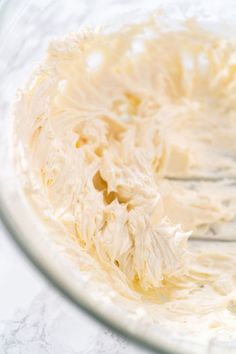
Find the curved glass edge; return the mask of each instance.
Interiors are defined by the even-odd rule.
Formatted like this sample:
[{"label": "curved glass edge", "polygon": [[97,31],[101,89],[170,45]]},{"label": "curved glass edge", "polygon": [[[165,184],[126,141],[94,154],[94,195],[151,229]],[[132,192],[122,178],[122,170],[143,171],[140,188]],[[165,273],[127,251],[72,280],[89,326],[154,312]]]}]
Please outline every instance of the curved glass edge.
[{"label": "curved glass edge", "polygon": [[[148,339],[143,339],[138,335],[133,334],[127,331],[127,329],[114,320],[107,318],[93,308],[90,307],[84,300],[79,298],[79,294],[73,294],[73,292],[63,284],[63,279],[61,279],[48,266],[44,264],[43,260],[38,255],[34,254],[34,250],[30,248],[21,236],[21,232],[11,216],[10,211],[6,202],[6,194],[3,186],[2,194],[0,193],[0,219],[8,235],[14,242],[38,272],[40,272],[47,281],[57,290],[63,295],[65,299],[69,299],[76,307],[88,314],[97,321],[120,335],[132,341],[135,345],[140,346],[152,352],[163,354],[170,354],[171,352],[163,347],[158,345],[149,343]],[[5,26],[8,31],[11,30],[20,15],[29,5],[31,1],[4,0],[0,0],[0,33]]]},{"label": "curved glass edge", "polygon": [[[69,299],[76,307],[80,309],[105,326],[122,336],[132,341],[136,345],[141,346],[150,351],[162,354],[170,354],[171,352],[160,345],[152,344],[146,339],[141,338],[139,334],[136,335],[128,332],[126,328],[113,319],[108,318],[94,308],[93,308],[81,297],[69,289],[63,281],[63,278],[52,269],[48,265],[44,264],[43,258],[36,254],[32,248],[25,242],[23,237],[21,236],[22,230],[18,228],[7,202],[7,192],[2,184],[0,191],[0,220],[5,228],[8,236],[15,242],[18,247],[33,265],[35,269],[37,269],[50,284],[63,295],[65,299]],[[7,27],[7,31],[12,30],[15,23],[32,1],[23,1],[19,2],[16,0],[0,0],[0,36],[3,28]]]}]

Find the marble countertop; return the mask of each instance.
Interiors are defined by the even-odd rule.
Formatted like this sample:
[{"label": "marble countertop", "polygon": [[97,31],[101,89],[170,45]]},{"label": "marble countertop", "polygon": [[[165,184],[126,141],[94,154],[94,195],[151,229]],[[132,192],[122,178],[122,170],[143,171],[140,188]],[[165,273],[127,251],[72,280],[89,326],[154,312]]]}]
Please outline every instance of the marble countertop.
[{"label": "marble countertop", "polygon": [[147,352],[136,347],[99,324],[87,315],[78,310],[56,291],[38,272],[25,257],[13,242],[7,233],[0,224],[0,330],[0,354],[118,354],[143,354]]}]

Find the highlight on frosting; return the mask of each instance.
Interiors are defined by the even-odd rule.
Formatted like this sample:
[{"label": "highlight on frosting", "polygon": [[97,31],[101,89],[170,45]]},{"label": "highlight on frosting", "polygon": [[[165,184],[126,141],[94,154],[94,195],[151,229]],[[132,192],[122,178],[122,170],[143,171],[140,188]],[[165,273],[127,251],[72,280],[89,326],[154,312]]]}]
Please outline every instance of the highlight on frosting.
[{"label": "highlight on frosting", "polygon": [[[200,27],[196,22],[190,21],[175,30],[161,28],[156,18],[143,23],[124,26],[119,32],[89,30],[54,41],[49,46],[46,58],[34,73],[28,86],[20,92],[15,111],[15,132],[17,144],[21,146],[24,158],[25,187],[28,197],[33,200],[45,222],[62,230],[67,238],[71,239],[75,248],[82,252],[81,267],[88,267],[83,260],[84,254],[109,276],[115,290],[141,304],[156,322],[170,326],[179,322],[186,330],[190,325],[198,331],[236,328],[233,320],[235,315],[236,250],[227,243],[206,243],[200,239],[235,239],[236,198],[233,191],[236,174],[236,103],[236,44]],[[194,242],[191,237],[199,238]]]}]

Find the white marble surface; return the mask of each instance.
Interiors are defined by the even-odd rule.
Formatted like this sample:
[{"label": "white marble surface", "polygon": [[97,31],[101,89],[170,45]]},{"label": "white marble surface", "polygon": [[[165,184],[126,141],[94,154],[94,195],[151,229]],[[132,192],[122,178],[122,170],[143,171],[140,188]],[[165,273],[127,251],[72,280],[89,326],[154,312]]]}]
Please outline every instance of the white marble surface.
[{"label": "white marble surface", "polygon": [[85,314],[78,310],[56,291],[34,268],[18,249],[0,224],[0,354],[143,354],[147,352],[136,347],[122,338],[116,335],[96,322]]}]

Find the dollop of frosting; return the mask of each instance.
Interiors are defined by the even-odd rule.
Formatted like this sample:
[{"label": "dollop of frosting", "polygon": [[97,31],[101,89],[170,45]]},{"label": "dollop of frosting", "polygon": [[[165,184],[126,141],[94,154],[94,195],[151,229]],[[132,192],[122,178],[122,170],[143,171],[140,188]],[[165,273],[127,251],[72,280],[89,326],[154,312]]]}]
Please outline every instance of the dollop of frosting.
[{"label": "dollop of frosting", "polygon": [[[193,20],[174,30],[164,30],[154,18],[144,23],[125,26],[117,33],[108,30],[94,31],[84,31],[52,42],[48,49],[47,57],[34,74],[26,89],[21,92],[16,108],[16,136],[23,152],[27,192],[34,199],[45,219],[62,227],[75,244],[95,260],[107,272],[117,277],[116,290],[126,294],[128,288],[144,297],[152,299],[152,316],[173,323],[177,318],[187,326],[187,318],[202,311],[202,316],[221,308],[228,308],[229,297],[236,280],[236,273],[230,265],[234,257],[233,250],[222,256],[219,249],[208,251],[204,243],[204,248],[192,246],[186,251],[187,240],[191,234],[199,238],[220,238],[233,240],[235,236],[236,197],[233,191],[236,174],[236,108],[235,103],[236,81],[236,45],[232,40],[223,38],[200,28]],[[222,272],[227,269],[228,277],[221,281]],[[222,297],[227,294],[226,306],[222,306]],[[199,310],[199,301],[208,302]]]}]

